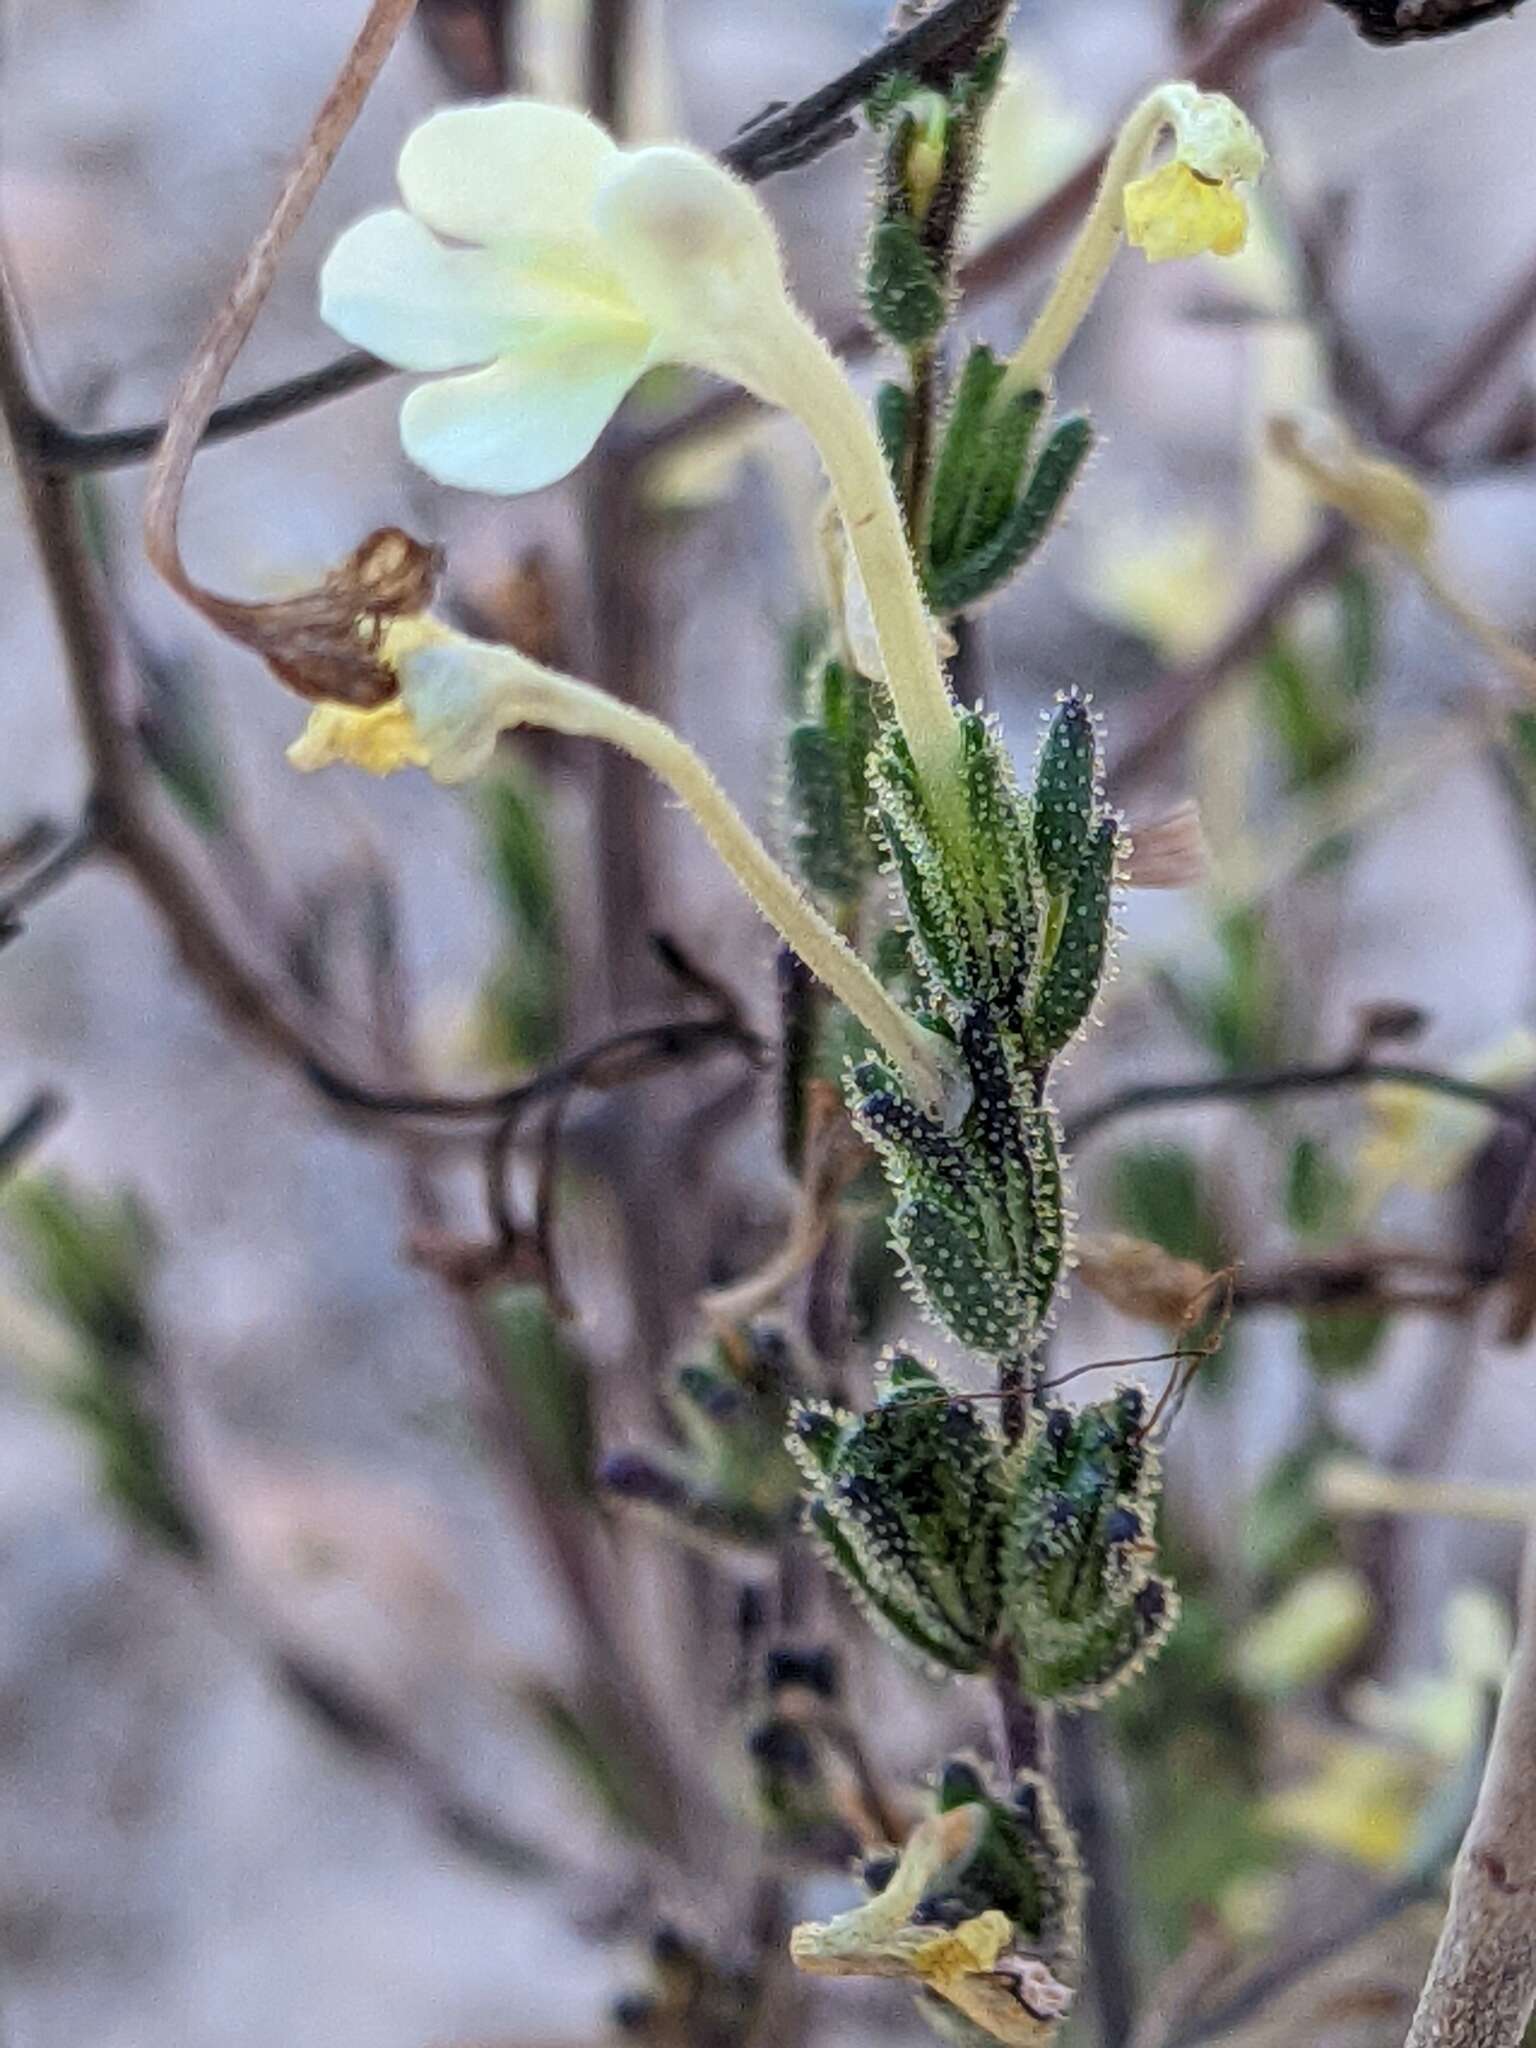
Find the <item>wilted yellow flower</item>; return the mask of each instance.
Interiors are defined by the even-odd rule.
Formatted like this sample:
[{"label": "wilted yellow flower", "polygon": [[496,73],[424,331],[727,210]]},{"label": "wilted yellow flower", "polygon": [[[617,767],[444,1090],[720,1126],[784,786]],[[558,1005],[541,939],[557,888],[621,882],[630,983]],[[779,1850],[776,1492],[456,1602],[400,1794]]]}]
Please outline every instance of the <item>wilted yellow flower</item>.
[{"label": "wilted yellow flower", "polygon": [[397,698],[373,709],[360,710],[333,701],[314,706],[302,734],[288,748],[287,757],[293,766],[307,773],[333,763],[346,763],[377,776],[385,776],[407,767],[429,767],[429,755],[402,700]]},{"label": "wilted yellow flower", "polygon": [[425,613],[389,622],[375,642],[375,655],[399,680],[399,698],[369,713],[330,703],[318,705],[288,755],[293,765],[307,771],[342,761],[379,775],[423,765],[439,783],[459,783],[486,771],[501,733],[523,725],[614,744],[649,768],[686,804],[714,848],[776,931],[894,1059],[918,1098],[950,1122],[962,1115],[970,1094],[953,1047],[908,1016],[763,846],[697,753],[664,722],[508,647],[474,639]]},{"label": "wilted yellow flower", "polygon": [[1231,185],[1204,177],[1176,158],[1126,187],[1123,204],[1127,239],[1153,263],[1208,253],[1226,257],[1236,255],[1245,246],[1248,224],[1245,203]]},{"label": "wilted yellow flower", "polygon": [[813,1974],[901,1978],[945,2000],[984,2034],[1012,2048],[1046,2048],[1071,2003],[1071,1993],[1038,1958],[1008,1953],[1014,1930],[1005,1913],[990,1908],[952,1929],[914,1923],[913,1914],[947,1868],[961,1869],[974,1852],[986,1818],[984,1807],[964,1806],[930,1817],[912,1831],[887,1886],[868,1902],[825,1923],[803,1923],[791,1933],[790,1954],[797,1967]]}]

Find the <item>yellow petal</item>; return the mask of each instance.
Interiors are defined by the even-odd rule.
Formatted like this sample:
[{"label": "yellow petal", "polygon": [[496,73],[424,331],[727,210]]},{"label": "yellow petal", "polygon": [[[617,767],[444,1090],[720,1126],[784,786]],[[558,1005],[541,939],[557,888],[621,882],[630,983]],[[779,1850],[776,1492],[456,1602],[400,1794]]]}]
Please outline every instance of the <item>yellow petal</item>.
[{"label": "yellow petal", "polygon": [[993,1970],[1013,1933],[1011,1922],[1000,1910],[991,1909],[951,1930],[940,1930],[912,1959],[913,1972],[942,1993],[964,1975]]},{"label": "yellow petal", "polygon": [[341,761],[382,777],[405,767],[426,767],[429,756],[402,701],[395,699],[371,710],[359,710],[337,703],[316,704],[302,733],[287,750],[287,758],[296,769],[309,772]]},{"label": "yellow petal", "polygon": [[1127,185],[1122,198],[1127,238],[1154,263],[1209,252],[1224,256],[1235,255],[1245,245],[1248,215],[1243,201],[1228,183],[1208,181],[1176,158],[1155,171]]}]

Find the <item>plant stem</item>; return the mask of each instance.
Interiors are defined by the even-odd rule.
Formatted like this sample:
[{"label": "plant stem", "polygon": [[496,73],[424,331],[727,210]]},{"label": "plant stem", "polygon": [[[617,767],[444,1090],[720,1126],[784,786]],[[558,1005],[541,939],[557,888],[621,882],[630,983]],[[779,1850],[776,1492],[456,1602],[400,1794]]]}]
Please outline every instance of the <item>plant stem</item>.
[{"label": "plant stem", "polygon": [[1536,2005],[1536,1527],[1526,1537],[1515,1653],[1505,1685],[1478,1802],[1454,1869],[1447,1916],[1407,2040],[1407,2048],[1518,2048]]}]

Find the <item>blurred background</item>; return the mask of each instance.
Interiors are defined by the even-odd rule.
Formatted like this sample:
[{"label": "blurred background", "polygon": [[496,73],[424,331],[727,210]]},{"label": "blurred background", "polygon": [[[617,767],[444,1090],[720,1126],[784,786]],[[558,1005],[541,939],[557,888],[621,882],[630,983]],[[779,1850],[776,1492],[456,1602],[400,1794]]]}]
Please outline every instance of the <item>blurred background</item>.
[{"label": "blurred background", "polygon": [[[730,1955],[756,1936],[762,1803],[782,1793],[762,1731],[760,1566],[696,1552],[592,1498],[595,1451],[661,1439],[658,1396],[676,1359],[709,1352],[695,1297],[761,1267],[793,1215],[768,1072],[727,1035],[631,1086],[572,1097],[555,1168],[518,1151],[508,1178],[521,1216],[556,1173],[563,1327],[517,1257],[487,1268],[480,1149],[434,1131],[345,1117],[210,1001],[128,873],[88,860],[31,908],[0,962],[1,1115],[52,1089],[61,1111],[23,1161],[0,1225],[0,2035],[10,2048],[448,2048],[598,2041],[657,1994],[656,1927]],[[1201,885],[1127,898],[1117,980],[1065,1079],[1067,1124],[1130,1085],[1333,1063],[1359,1045],[1363,1004],[1422,1011],[1407,1058],[1516,1091],[1536,1086],[1536,740],[1496,662],[1385,552],[1334,534],[1262,443],[1269,413],[1318,405],[1414,460],[1438,508],[1438,557],[1458,592],[1517,639],[1536,628],[1536,9],[1447,40],[1373,49],[1332,5],[1021,0],[969,238],[978,249],[1030,220],[1143,89],[1262,15],[1230,81],[1273,154],[1245,255],[1153,269],[1126,255],[1061,371],[1062,399],[1093,411],[1101,449],[1043,560],[968,630],[962,675],[1026,756],[1056,690],[1084,685],[1106,719],[1113,800],[1142,822],[1196,798],[1212,860]],[[1115,2039],[1173,1965],[1228,1967],[1371,1904],[1465,1801],[1507,1641],[1517,1543],[1497,1521],[1329,1519],[1308,1489],[1312,1467],[1343,1449],[1405,1472],[1527,1484],[1536,1445],[1519,1161],[1476,1108],[1381,1088],[1117,1115],[1077,1146],[1081,1229],[1143,1238],[1212,1270],[1240,1260],[1238,1314],[1171,1433],[1169,1542],[1190,1614],[1164,1661],[1078,1758],[1124,1974],[1078,2037]],[[139,470],[86,477],[92,537],[135,668],[134,711],[166,829],[233,928],[381,1072],[428,1091],[503,1085],[621,1025],[717,1012],[645,944],[667,933],[767,1037],[777,1030],[772,940],[659,791],[571,743],[518,742],[494,787],[449,797],[421,777],[295,776],[282,757],[304,710],[155,584],[138,552]],[[213,587],[256,597],[301,589],[382,523],[445,542],[457,615],[665,711],[766,835],[783,837],[781,752],[797,643],[815,609],[816,469],[798,430],[743,412],[530,501],[489,502],[437,490],[402,461],[388,380],[200,457],[183,521],[191,567]],[[157,417],[359,20],[358,0],[5,0],[0,9],[0,226],[42,402],[84,430]],[[327,361],[314,268],[341,226],[389,197],[401,138],[435,104],[509,85],[608,104],[631,135],[721,144],[768,103],[807,94],[887,32],[877,0],[634,0],[610,77],[580,0],[422,7],[315,205],[236,372],[235,396]],[[78,817],[87,784],[59,647],[8,474],[0,482],[0,829],[12,875]],[[114,1504],[86,1384],[92,1260],[145,1317],[158,1417],[199,1526]],[[846,1642],[849,1713],[893,1785],[986,1731],[977,1701],[909,1678],[810,1588],[795,1640]],[[799,298],[829,335],[856,326],[869,159],[860,139],[766,186]],[[1381,1918],[1352,1974],[1223,2039],[1399,2040],[1436,1916]],[[872,1218],[853,1204],[838,1226],[852,1284],[810,1307],[857,1389],[880,1341],[909,1326]],[[1158,1314],[1077,1285],[1053,1343],[1062,1369],[1164,1350]],[[1023,332],[1059,244],[1029,230],[961,310],[956,332],[1007,346]],[[921,2035],[894,1989],[783,1997],[774,2039]],[[637,1793],[597,1729],[615,1672],[659,1728],[670,1771]],[[852,1895],[797,1844],[787,1898],[796,1917]],[[641,432],[690,402],[678,376],[638,397]],[[684,1840],[676,1870],[646,1858],[657,1803]]]}]

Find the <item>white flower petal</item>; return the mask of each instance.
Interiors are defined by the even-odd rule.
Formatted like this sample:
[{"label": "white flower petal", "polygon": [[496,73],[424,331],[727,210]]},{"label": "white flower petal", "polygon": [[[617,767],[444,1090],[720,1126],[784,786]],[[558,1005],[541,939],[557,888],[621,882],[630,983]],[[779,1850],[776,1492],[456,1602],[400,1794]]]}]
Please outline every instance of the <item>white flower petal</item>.
[{"label": "white flower petal", "polygon": [[483,250],[447,248],[411,214],[394,209],[369,215],[343,233],[322,267],[320,281],[321,317],[345,339],[404,369],[424,372],[456,369],[487,362],[504,346],[517,326],[517,300],[496,260]]},{"label": "white flower petal", "polygon": [[401,692],[434,779],[448,785],[482,774],[492,761],[500,732],[516,720],[508,701],[508,661],[496,651],[465,640],[429,645],[405,657],[400,664]]},{"label": "white flower petal", "polygon": [[643,329],[578,329],[553,332],[484,370],[422,386],[408,396],[401,413],[402,442],[409,457],[441,483],[507,496],[535,490],[565,477],[588,454],[604,426],[647,364],[649,338]]},{"label": "white flower petal", "polygon": [[717,367],[745,382],[735,360],[752,363],[759,341],[772,348],[788,309],[779,248],[772,222],[752,191],[715,161],[690,148],[656,146],[617,155],[604,178],[591,214],[606,260],[638,306],[665,334],[676,359]]},{"label": "white flower petal", "polygon": [[618,149],[599,124],[573,109],[523,99],[509,98],[441,110],[416,129],[404,145],[398,167],[400,187],[409,209],[441,233],[481,245],[527,235],[590,238],[590,210],[603,174]]}]

